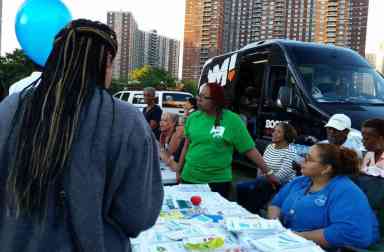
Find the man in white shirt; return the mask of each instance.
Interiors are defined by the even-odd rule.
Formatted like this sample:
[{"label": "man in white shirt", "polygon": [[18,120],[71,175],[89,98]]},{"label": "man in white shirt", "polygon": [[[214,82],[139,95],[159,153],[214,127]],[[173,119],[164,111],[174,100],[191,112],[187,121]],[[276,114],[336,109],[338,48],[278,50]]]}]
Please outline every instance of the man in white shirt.
[{"label": "man in white shirt", "polygon": [[32,72],[31,75],[20,80],[11,85],[9,89],[9,95],[12,95],[13,93],[17,93],[22,91],[25,88],[41,77],[42,72],[38,71],[34,71],[36,72]]},{"label": "man in white shirt", "polygon": [[362,158],[362,151],[364,150],[364,146],[363,146],[361,133],[357,130],[351,128],[351,119],[347,115],[343,114],[334,114],[329,120],[327,124],[325,125],[327,134],[327,140],[322,141],[319,143],[329,143],[345,147],[354,150],[357,154],[359,158]]}]

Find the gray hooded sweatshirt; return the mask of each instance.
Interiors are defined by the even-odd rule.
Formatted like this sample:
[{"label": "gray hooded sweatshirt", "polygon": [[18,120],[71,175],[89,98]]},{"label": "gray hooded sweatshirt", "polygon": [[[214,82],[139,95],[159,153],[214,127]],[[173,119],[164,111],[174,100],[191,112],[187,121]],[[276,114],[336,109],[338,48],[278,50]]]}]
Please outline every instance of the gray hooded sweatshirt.
[{"label": "gray hooded sweatshirt", "polygon": [[143,116],[136,108],[126,103],[113,98],[105,91],[97,89],[87,110],[83,110],[79,131],[72,148],[69,164],[61,182],[61,190],[63,197],[59,197],[54,193],[49,196],[47,216],[43,224],[39,224],[32,218],[28,216],[21,216],[16,218],[14,214],[6,209],[5,198],[13,195],[6,195],[6,183],[8,174],[9,164],[14,157],[15,147],[15,138],[13,134],[7,146],[7,139],[12,126],[12,122],[21,94],[14,94],[0,103],[0,251],[13,252],[51,252],[55,251],[66,252],[72,251],[93,252],[115,251],[131,251],[129,238],[137,236],[140,232],[149,228],[154,224],[159,214],[163,198],[163,190],[159,165],[158,151],[155,138]]}]

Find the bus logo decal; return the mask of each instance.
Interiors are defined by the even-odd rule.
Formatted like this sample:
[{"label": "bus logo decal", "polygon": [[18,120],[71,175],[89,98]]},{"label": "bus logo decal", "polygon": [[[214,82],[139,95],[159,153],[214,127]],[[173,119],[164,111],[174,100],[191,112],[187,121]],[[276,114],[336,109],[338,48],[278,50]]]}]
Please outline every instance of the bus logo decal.
[{"label": "bus logo decal", "polygon": [[221,65],[221,66],[218,64],[208,71],[208,82],[213,83],[221,83],[221,86],[225,86],[228,78],[231,82],[234,79],[235,75],[235,69],[237,57],[237,52],[230,57],[226,58]]}]

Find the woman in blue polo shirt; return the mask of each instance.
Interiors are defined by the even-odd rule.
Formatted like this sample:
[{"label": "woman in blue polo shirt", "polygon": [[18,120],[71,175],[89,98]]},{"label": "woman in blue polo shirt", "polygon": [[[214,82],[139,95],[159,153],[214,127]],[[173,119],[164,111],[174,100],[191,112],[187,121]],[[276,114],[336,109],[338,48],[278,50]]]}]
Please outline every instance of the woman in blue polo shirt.
[{"label": "woman in blue polo shirt", "polygon": [[333,248],[350,246],[360,248],[365,248],[378,240],[379,236],[377,220],[365,195],[347,176],[355,174],[359,171],[359,162],[355,152],[345,148],[341,148],[331,144],[317,144],[312,147],[302,166],[302,176],[287,184],[274,198],[268,210],[269,219],[280,218],[284,226],[296,232],[301,236],[307,239],[312,240],[323,247],[333,249]]}]

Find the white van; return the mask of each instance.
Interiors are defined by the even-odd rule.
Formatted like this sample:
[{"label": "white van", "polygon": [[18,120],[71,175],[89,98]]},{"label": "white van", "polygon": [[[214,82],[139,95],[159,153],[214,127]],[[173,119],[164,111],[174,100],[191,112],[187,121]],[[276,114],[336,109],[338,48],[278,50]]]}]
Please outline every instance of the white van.
[{"label": "white van", "polygon": [[[187,92],[173,91],[156,91],[156,104],[160,106],[161,109],[165,112],[176,113],[183,116],[184,111],[183,107],[187,99],[194,96],[192,94]],[[122,100],[130,103],[141,110],[141,111],[147,106],[144,102],[144,98],[143,91],[137,90],[128,90],[126,91],[120,91],[113,95],[115,97]]]}]

